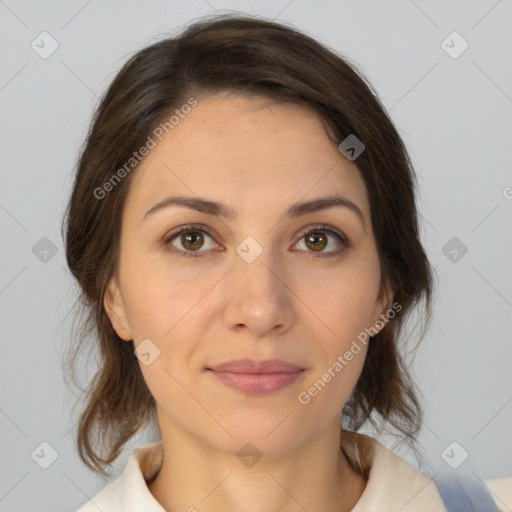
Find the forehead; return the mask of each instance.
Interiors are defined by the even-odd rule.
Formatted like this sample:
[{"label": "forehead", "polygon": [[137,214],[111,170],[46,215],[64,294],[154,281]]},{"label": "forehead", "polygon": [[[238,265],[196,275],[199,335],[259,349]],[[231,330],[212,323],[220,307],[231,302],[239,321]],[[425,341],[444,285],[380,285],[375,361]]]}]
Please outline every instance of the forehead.
[{"label": "forehead", "polygon": [[358,204],[365,215],[369,214],[369,207],[364,183],[355,164],[345,159],[334,144],[329,140],[319,116],[312,110],[298,105],[278,103],[265,98],[221,94],[198,99],[196,105],[164,134],[134,172],[127,201],[130,211],[137,211],[139,217],[155,203],[172,193],[213,197],[229,204],[239,203],[260,208],[264,205],[280,205],[284,208],[288,202],[339,192]]}]

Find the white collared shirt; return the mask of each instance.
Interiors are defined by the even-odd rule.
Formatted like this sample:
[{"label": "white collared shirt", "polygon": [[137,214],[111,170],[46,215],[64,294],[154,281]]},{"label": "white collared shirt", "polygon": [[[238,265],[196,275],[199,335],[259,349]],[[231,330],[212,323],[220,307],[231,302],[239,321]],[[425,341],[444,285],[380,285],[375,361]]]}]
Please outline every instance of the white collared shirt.
[{"label": "white collared shirt", "polygon": [[[357,460],[360,466],[367,475],[366,487],[352,512],[447,512],[442,499],[432,478],[413,468],[408,463],[374,439],[365,435],[343,431],[341,444],[347,455],[352,461]],[[83,505],[77,512],[166,512],[150,492],[147,483],[160,469],[163,459],[163,442],[160,441],[137,448],[129,458],[121,474]],[[500,512],[512,512],[512,477],[490,480],[485,482]]]}]

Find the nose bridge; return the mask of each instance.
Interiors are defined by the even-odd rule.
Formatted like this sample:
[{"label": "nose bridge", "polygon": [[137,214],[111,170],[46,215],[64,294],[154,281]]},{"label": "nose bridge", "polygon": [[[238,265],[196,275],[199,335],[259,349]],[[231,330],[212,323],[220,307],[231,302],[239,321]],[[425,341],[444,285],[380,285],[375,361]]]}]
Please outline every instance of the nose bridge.
[{"label": "nose bridge", "polygon": [[[240,279],[242,279],[247,287],[251,288],[252,292],[270,293],[277,290],[278,286],[275,282],[277,280],[276,275],[279,273],[275,267],[279,264],[270,249],[262,250],[261,254],[254,254],[254,250],[252,247],[247,254],[243,254],[243,246],[239,246],[234,264],[234,269],[237,273]],[[254,256],[254,260],[250,259]]]},{"label": "nose bridge", "polygon": [[264,335],[271,330],[288,328],[291,323],[293,315],[293,306],[289,289],[285,286],[286,279],[281,262],[273,251],[262,246],[253,237],[247,237],[237,246],[232,268],[230,273],[224,313],[224,318],[229,328],[243,324],[252,331],[254,335]]}]

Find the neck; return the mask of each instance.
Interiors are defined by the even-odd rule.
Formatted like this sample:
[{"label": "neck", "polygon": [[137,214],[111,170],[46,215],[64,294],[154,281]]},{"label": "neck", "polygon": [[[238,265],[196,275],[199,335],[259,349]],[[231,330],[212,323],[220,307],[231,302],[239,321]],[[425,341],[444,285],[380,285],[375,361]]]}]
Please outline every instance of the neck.
[{"label": "neck", "polygon": [[245,464],[237,456],[207,445],[177,428],[171,432],[166,428],[167,437],[162,436],[164,447],[164,460],[160,471],[148,487],[155,498],[166,510],[173,511],[179,510],[208,512],[244,510],[244,512],[291,512],[350,511],[358,501],[366,485],[365,479],[353,470],[340,446],[339,426],[337,434],[334,429],[326,435],[299,449],[280,456],[263,457],[253,464],[247,458]]}]

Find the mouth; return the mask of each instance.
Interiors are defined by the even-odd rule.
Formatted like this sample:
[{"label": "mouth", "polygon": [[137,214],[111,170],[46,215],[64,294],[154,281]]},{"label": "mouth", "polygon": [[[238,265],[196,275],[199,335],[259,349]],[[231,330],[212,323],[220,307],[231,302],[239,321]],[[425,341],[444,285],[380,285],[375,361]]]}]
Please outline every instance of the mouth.
[{"label": "mouth", "polygon": [[299,379],[305,371],[305,369],[296,365],[279,359],[275,359],[264,361],[256,361],[248,359],[240,359],[217,365],[205,369],[208,373],[215,377],[228,386],[250,394],[260,395],[274,392],[290,385]]}]

